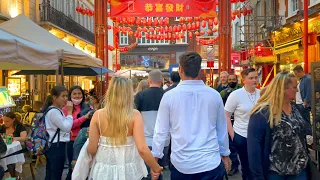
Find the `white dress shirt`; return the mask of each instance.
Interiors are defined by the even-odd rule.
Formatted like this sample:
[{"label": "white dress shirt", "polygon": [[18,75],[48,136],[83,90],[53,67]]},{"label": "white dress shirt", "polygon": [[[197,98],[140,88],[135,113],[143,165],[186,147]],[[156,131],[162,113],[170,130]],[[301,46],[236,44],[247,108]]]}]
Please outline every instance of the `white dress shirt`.
[{"label": "white dress shirt", "polygon": [[178,171],[184,174],[194,174],[209,171],[218,167],[221,162],[221,156],[226,156],[230,155],[228,138],[227,125],[223,102],[219,93],[215,90],[207,86],[200,80],[186,80],[188,81],[183,81],[175,88],[169,92],[165,93],[161,101],[156,122],[153,140],[152,152],[154,157],[161,158],[163,157],[163,151],[168,134],[171,134],[172,145],[171,162]]}]

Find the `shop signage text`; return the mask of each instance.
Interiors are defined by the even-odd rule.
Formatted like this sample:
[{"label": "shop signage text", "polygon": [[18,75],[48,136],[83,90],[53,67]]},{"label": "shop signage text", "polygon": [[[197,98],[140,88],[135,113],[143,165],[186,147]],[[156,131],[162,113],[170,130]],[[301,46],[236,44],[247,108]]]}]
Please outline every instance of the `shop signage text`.
[{"label": "shop signage text", "polygon": [[148,51],[158,51],[159,50],[158,47],[150,47],[149,46]]},{"label": "shop signage text", "polygon": [[303,32],[301,27],[297,27],[299,28],[293,28],[288,31],[282,32],[281,32],[275,36],[275,40],[276,46],[298,39],[302,37]]},{"label": "shop signage text", "polygon": [[147,17],[145,16],[154,17],[195,17],[199,16],[214,17],[216,16],[216,4],[217,6],[216,0],[197,1],[193,0],[133,0],[111,0],[110,4],[111,6],[111,16],[130,17]]},{"label": "shop signage text", "polygon": [[275,54],[280,54],[296,50],[300,49],[299,48],[299,44],[296,44],[282,48],[278,49],[275,50]]}]

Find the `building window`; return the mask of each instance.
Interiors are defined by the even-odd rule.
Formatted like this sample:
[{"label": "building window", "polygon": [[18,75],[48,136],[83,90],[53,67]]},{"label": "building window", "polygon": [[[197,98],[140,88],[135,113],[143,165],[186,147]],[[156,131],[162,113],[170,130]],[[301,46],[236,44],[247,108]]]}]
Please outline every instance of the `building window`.
[{"label": "building window", "polygon": [[176,44],[187,44],[188,35],[187,34],[187,30],[184,34],[184,38],[182,38],[178,40],[176,40]]},{"label": "building window", "polygon": [[294,15],[294,14],[299,8],[299,0],[289,0],[288,11],[288,16],[290,16]]},{"label": "building window", "polygon": [[124,33],[124,34],[121,32],[120,31],[119,36],[120,45],[128,45],[128,32]]},{"label": "building window", "polygon": [[[148,45],[163,44],[169,44],[169,41],[165,40],[156,40],[152,39],[151,41],[151,39],[147,39],[145,34],[143,31],[142,36],[139,40],[138,38],[138,44]],[[160,35],[160,32],[159,33]]]},{"label": "building window", "polygon": [[175,21],[180,21],[180,17],[175,17]]},{"label": "building window", "polygon": [[[319,3],[320,3],[320,0],[311,0],[310,5],[313,6],[311,5],[315,5]],[[302,4],[303,6],[303,3]]]}]

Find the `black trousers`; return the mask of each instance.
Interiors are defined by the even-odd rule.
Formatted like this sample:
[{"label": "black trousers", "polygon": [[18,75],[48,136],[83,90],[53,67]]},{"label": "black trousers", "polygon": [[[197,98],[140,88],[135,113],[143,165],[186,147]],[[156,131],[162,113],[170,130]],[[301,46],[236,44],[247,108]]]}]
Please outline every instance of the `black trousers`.
[{"label": "black trousers", "polygon": [[47,160],[46,169],[46,175],[45,180],[59,180],[61,179],[64,167],[64,165],[66,158],[65,147],[66,149],[66,143],[64,142],[61,142],[57,143],[53,143],[50,148],[46,153],[45,155]]},{"label": "black trousers", "polygon": [[71,180],[72,176],[72,169],[71,164],[73,160],[73,149],[74,141],[71,141],[67,143],[67,154],[69,169],[68,174],[66,178],[66,180]]}]

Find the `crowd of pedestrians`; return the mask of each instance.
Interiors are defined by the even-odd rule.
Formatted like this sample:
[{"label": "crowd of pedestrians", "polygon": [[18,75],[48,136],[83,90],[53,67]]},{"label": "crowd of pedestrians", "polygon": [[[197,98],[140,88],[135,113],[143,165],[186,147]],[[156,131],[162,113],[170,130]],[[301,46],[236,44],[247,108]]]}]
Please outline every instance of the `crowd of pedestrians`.
[{"label": "crowd of pedestrians", "polygon": [[[205,85],[200,73],[202,58],[198,53],[188,52],[180,56],[178,72],[171,72],[171,82],[164,82],[161,70],[152,70],[149,74],[148,79],[140,82],[136,90],[133,89],[132,81],[124,77],[112,77],[102,105],[99,98],[93,95],[89,97],[78,85],[73,87],[68,91],[64,86],[55,86],[42,109],[45,114],[46,129],[49,135],[49,140],[53,142],[45,155],[47,159],[46,174],[46,180],[56,180],[61,179],[65,161],[69,162],[69,170],[67,179],[75,179],[75,172],[83,177],[96,180],[101,179],[137,180],[144,179],[163,179],[162,174],[163,169],[169,169],[172,180],[220,180],[238,173],[241,166],[242,180],[264,180],[307,179],[307,165],[309,160],[309,153],[306,144],[306,135],[311,135],[310,120],[310,113],[311,85],[310,76],[303,73],[302,67],[297,66],[294,70],[295,75],[287,72],[282,72],[276,75],[268,86],[261,91],[255,87],[259,84],[257,71],[251,67],[243,70],[240,77],[226,72],[221,72],[215,89]],[[21,141],[27,135],[8,113],[5,117],[5,132],[15,133],[18,128]],[[71,161],[78,159],[73,171]]]}]

